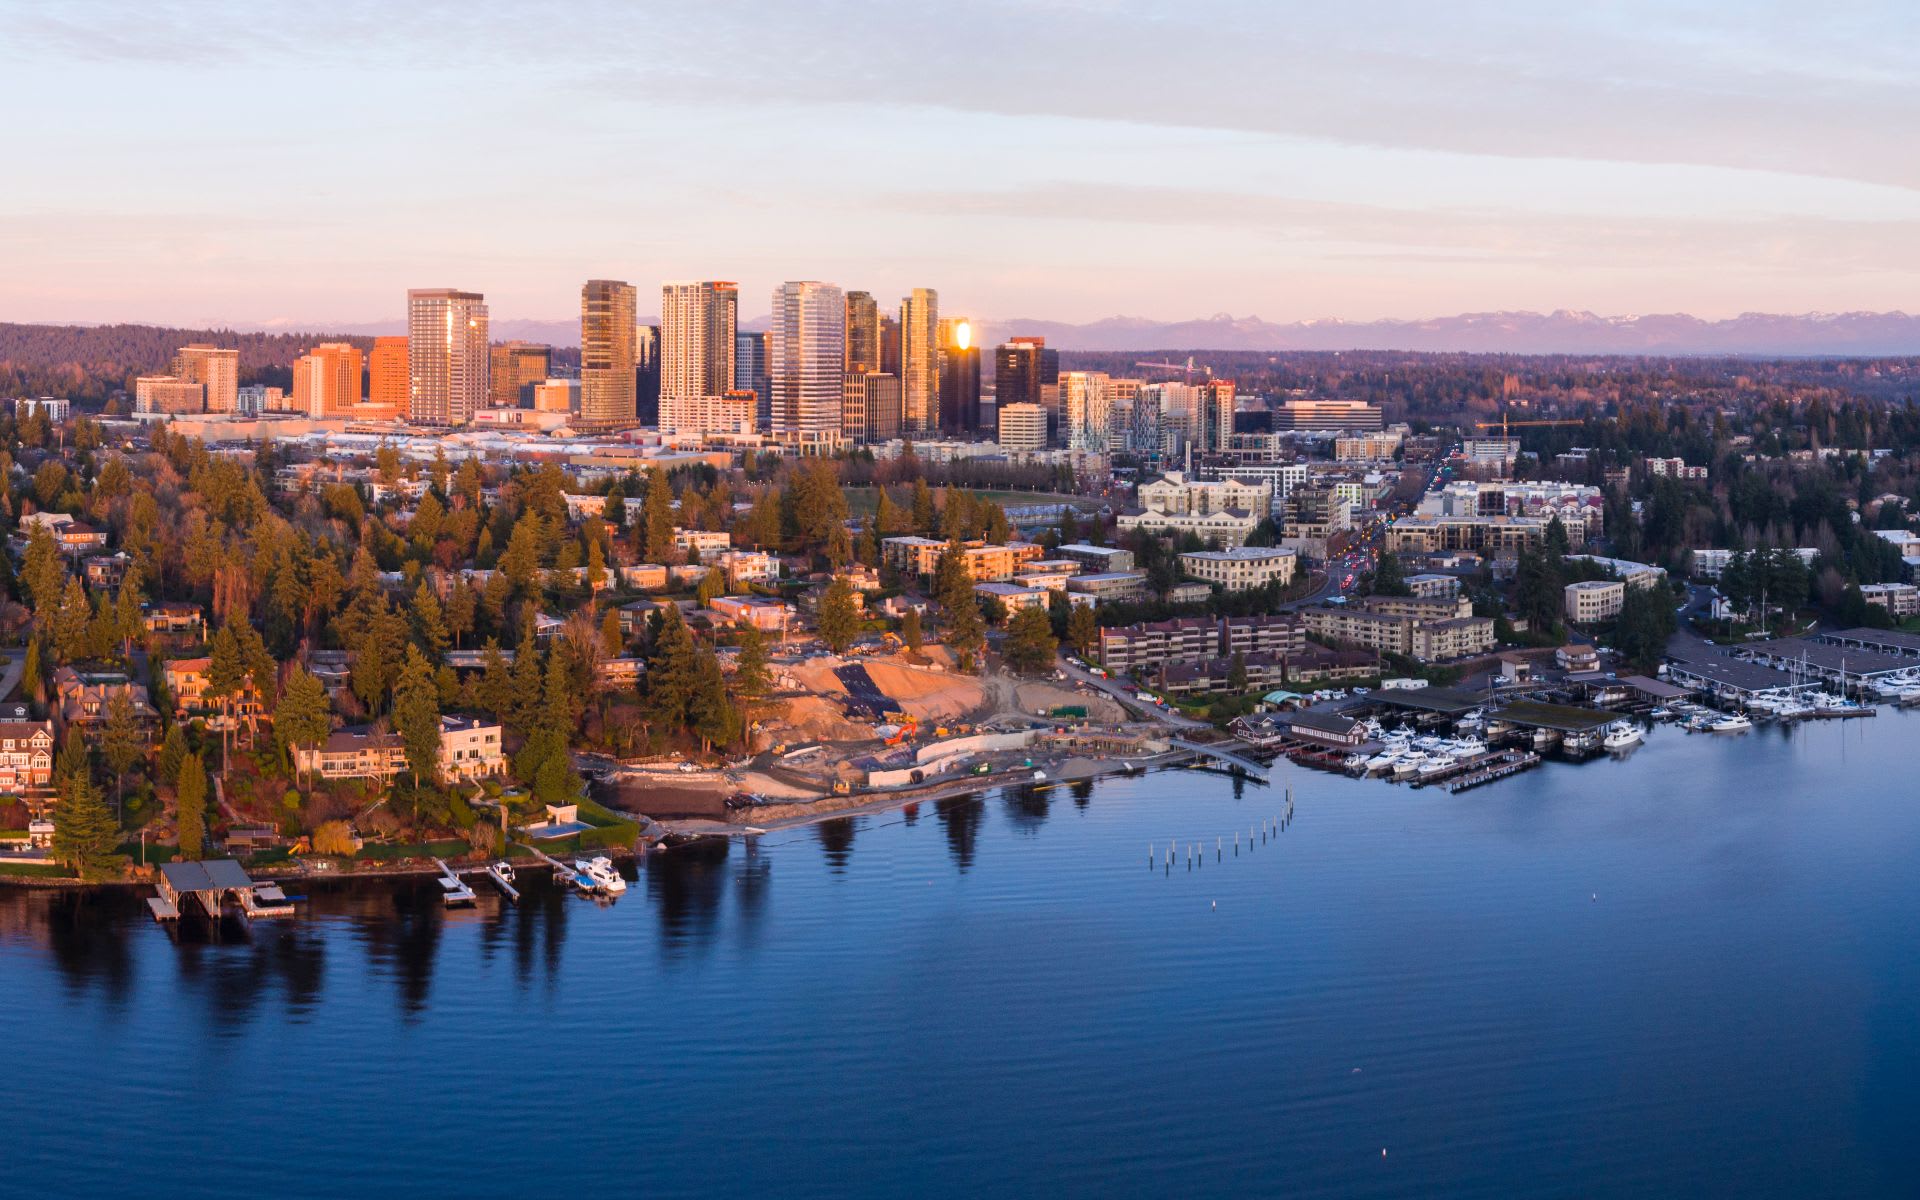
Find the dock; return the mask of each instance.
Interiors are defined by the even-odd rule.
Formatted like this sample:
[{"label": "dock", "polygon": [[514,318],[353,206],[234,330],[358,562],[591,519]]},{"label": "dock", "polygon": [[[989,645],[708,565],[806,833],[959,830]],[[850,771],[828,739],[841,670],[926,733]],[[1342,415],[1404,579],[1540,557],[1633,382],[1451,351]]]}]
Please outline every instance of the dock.
[{"label": "dock", "polygon": [[487,876],[512,902],[517,903],[520,899],[520,894],[516,887],[506,879],[496,864],[489,864],[485,870]]},{"label": "dock", "polygon": [[1452,794],[1487,784],[1527,770],[1541,763],[1542,757],[1536,753],[1508,750],[1489,756],[1465,773],[1446,779],[1442,785]]},{"label": "dock", "polygon": [[477,903],[477,897],[473,890],[442,860],[436,857],[432,860],[442,873],[437,881],[442,890],[444,903],[449,907],[462,907],[471,906]]},{"label": "dock", "polygon": [[275,883],[255,883],[234,859],[208,860],[171,862],[162,865],[157,883],[158,895],[148,899],[149,910],[157,921],[178,920],[191,905],[196,905],[209,916],[217,920],[222,916],[228,902],[232,901],[248,920],[294,915],[295,907]]},{"label": "dock", "polygon": [[1268,772],[1266,767],[1227,748],[1225,744],[1202,743],[1179,739],[1169,739],[1168,745],[1203,758],[1210,758],[1262,782],[1266,781]]}]

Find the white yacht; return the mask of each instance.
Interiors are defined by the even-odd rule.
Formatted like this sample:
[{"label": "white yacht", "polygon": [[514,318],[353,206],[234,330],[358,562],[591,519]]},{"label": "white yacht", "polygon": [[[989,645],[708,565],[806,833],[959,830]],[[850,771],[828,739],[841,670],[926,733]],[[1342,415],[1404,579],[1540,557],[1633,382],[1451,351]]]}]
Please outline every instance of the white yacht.
[{"label": "white yacht", "polygon": [[1623,750],[1643,741],[1643,732],[1636,726],[1627,722],[1619,722],[1609,727],[1602,741],[1604,748],[1610,751]]},{"label": "white yacht", "polygon": [[1429,759],[1423,751],[1413,750],[1399,757],[1393,765],[1393,773],[1396,778],[1412,775],[1419,771]]},{"label": "white yacht", "polygon": [[1424,779],[1439,775],[1453,769],[1457,764],[1457,760],[1449,754],[1442,753],[1434,757],[1429,758],[1418,770],[1418,777]]},{"label": "white yacht", "polygon": [[1752,728],[1752,722],[1745,716],[1741,714],[1732,714],[1713,721],[1706,728],[1711,732],[1731,732],[1744,731]]},{"label": "white yacht", "polygon": [[626,881],[620,875],[609,858],[602,856],[587,862],[576,861],[574,865],[577,871],[592,881],[596,891],[617,895],[627,890]]}]

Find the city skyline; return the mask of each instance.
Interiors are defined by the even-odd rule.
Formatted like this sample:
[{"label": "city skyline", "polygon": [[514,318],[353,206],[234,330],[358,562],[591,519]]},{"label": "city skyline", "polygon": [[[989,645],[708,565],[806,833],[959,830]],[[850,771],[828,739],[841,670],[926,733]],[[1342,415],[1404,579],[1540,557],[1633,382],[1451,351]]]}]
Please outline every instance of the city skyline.
[{"label": "city skyline", "polygon": [[[458,26],[362,4],[341,5],[324,40],[291,37],[271,11],[95,2],[0,16],[0,60],[26,95],[61,96],[15,133],[25,171],[0,203],[0,320],[345,326],[392,318],[391,296],[423,279],[467,279],[491,297],[496,318],[560,319],[576,309],[582,279],[727,278],[757,299],[788,278],[822,277],[890,299],[932,282],[946,308],[987,320],[1186,319],[1223,310],[1273,320],[1410,318],[1485,310],[1694,313],[1913,310],[1920,287],[1920,172],[1898,148],[1920,112],[1920,86],[1902,54],[1920,16],[1865,2],[1811,12],[1633,4],[1573,14],[1494,4],[1451,14],[1405,6],[1378,20],[1217,0],[1183,9],[1177,26],[1148,6],[1123,2],[908,9],[880,35],[816,9],[705,5],[665,28],[606,22],[592,4],[560,10],[531,30],[485,19]],[[517,137],[540,140],[555,171],[500,172],[499,146]],[[433,172],[408,171],[423,137],[443,148]],[[101,165],[139,187],[76,188]],[[1077,58],[1100,66],[1069,86],[1051,65]],[[317,157],[335,166],[319,186],[290,186]],[[1205,86],[1135,88],[1142,72]],[[448,88],[470,98],[451,109],[428,101]],[[929,52],[880,55],[880,38]],[[756,162],[751,184],[728,163]]]}]

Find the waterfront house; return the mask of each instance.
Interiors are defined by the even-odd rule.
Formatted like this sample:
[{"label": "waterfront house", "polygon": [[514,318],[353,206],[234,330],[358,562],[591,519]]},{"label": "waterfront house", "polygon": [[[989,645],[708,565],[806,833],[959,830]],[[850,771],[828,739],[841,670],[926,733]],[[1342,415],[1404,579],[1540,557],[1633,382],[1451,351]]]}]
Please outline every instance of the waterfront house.
[{"label": "waterfront house", "polygon": [[47,787],[51,783],[54,755],[54,733],[51,721],[0,720],[0,793],[15,795]]}]

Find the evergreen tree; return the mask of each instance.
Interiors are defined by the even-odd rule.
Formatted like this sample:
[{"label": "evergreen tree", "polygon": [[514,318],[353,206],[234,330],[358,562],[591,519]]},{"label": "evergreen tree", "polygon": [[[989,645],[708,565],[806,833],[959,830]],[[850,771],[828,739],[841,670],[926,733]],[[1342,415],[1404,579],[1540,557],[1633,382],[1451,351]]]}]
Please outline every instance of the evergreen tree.
[{"label": "evergreen tree", "polygon": [[919,654],[922,648],[924,635],[921,615],[918,608],[908,608],[902,618],[902,640],[906,648],[913,654]]},{"label": "evergreen tree", "polygon": [[696,589],[696,601],[701,608],[710,608],[714,599],[726,593],[726,581],[724,572],[718,568],[711,568],[703,575]]},{"label": "evergreen tree", "polygon": [[410,612],[413,635],[430,662],[437,663],[443,660],[450,643],[450,639],[442,607],[433,590],[426,581],[422,579],[411,601]]},{"label": "evergreen tree", "polygon": [[182,859],[196,860],[202,857],[205,833],[208,783],[204,764],[198,754],[187,754],[181,762],[176,799],[177,840]]},{"label": "evergreen tree", "polygon": [[497,640],[488,638],[483,655],[484,665],[476,693],[480,706],[498,720],[505,721],[511,711],[514,682],[509,668]]},{"label": "evergreen tree", "polygon": [[84,774],[69,781],[55,812],[53,850],[57,860],[73,869],[82,881],[97,882],[117,876],[126,863],[124,857],[114,853],[119,837],[118,825],[90,780]]},{"label": "evergreen tree", "polygon": [[234,721],[232,717],[233,706],[244,684],[246,668],[237,639],[230,624],[223,624],[211,643],[205,695],[220,702],[222,716],[222,750],[221,771],[223,778],[227,775],[230,740]]},{"label": "evergreen tree", "polygon": [[849,580],[844,576],[835,576],[827,588],[820,602],[817,621],[820,637],[835,654],[844,654],[851,645],[858,631],[859,617],[855,604],[855,593]]},{"label": "evergreen tree", "polygon": [[119,810],[123,799],[126,773],[144,758],[147,745],[146,733],[135,710],[130,692],[124,688],[116,688],[108,698],[101,733],[101,749],[109,769],[114,775],[116,814]]},{"label": "evergreen tree", "polygon": [[1021,674],[1038,674],[1052,669],[1057,651],[1057,642],[1053,635],[1051,622],[1045,609],[1037,606],[1026,606],[1014,615],[1009,624],[1007,636],[1003,644],[1003,653],[1008,666]]},{"label": "evergreen tree", "polygon": [[689,724],[694,734],[701,739],[703,751],[710,752],[714,744],[734,741],[739,731],[738,716],[728,696],[722,671],[716,656],[710,648],[703,646],[696,651],[694,666],[694,686],[689,701]]},{"label": "evergreen tree", "polygon": [[609,657],[621,657],[626,649],[626,639],[617,609],[608,608],[603,617],[601,627],[601,640],[603,652]]},{"label": "evergreen tree", "polygon": [[750,714],[753,708],[772,691],[772,678],[769,658],[764,637],[756,627],[749,625],[742,628],[735,670],[734,687],[744,712]]},{"label": "evergreen tree", "polygon": [[663,468],[656,467],[649,469],[643,505],[641,534],[642,538],[641,554],[644,561],[663,564],[670,562],[674,547],[673,543],[674,523],[671,488],[667,473]]},{"label": "evergreen tree", "polygon": [[1412,593],[1397,553],[1382,551],[1373,576],[1372,593],[1387,596],[1408,596]]},{"label": "evergreen tree", "polygon": [[169,784],[177,786],[184,761],[191,752],[183,726],[177,724],[170,727],[162,742],[157,761],[157,766],[160,778]]},{"label": "evergreen tree", "polygon": [[53,621],[54,647],[61,661],[71,663],[86,659],[90,646],[90,622],[93,615],[84,587],[77,577],[69,576]]},{"label": "evergreen tree", "polygon": [[474,631],[478,604],[478,597],[462,575],[455,582],[445,609],[445,626],[456,647],[462,646],[464,637]]},{"label": "evergreen tree", "polygon": [[315,750],[331,733],[331,706],[325,687],[316,676],[304,668],[297,668],[289,682],[282,700],[275,714],[275,728],[283,740],[293,747]]},{"label": "evergreen tree", "polygon": [[1067,621],[1067,641],[1083,659],[1092,654],[1099,644],[1099,628],[1096,615],[1092,605],[1071,605]]},{"label": "evergreen tree", "polygon": [[439,695],[431,667],[418,648],[410,645],[396,690],[394,712],[394,726],[401,739],[409,769],[417,786],[432,782],[437,776],[440,748],[440,718]]},{"label": "evergreen tree", "polygon": [[695,682],[694,641],[676,605],[668,605],[662,610],[665,615],[645,677],[646,693],[643,707],[647,720],[655,727],[671,735],[684,728]]}]

